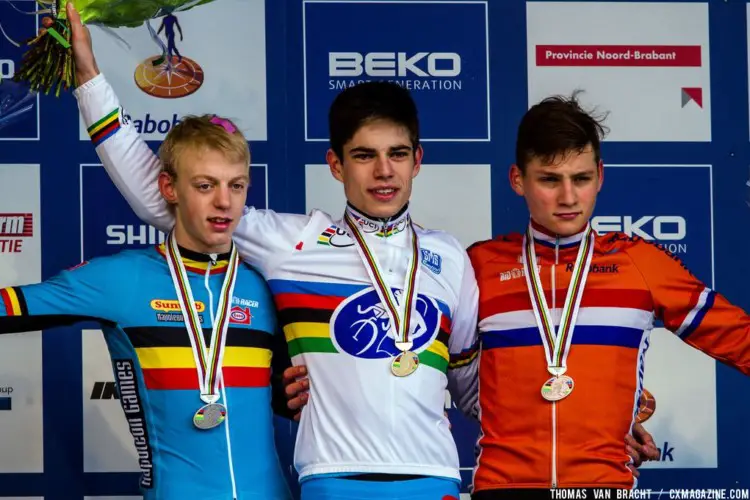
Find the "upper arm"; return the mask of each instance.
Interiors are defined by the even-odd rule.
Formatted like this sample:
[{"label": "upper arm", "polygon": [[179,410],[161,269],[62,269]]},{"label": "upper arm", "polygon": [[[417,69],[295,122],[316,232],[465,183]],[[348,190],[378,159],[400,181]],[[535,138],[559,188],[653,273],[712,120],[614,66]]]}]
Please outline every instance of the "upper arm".
[{"label": "upper arm", "polygon": [[731,304],[727,299],[706,285],[689,271],[687,267],[673,254],[655,245],[639,240],[627,250],[640,272],[650,291],[656,317],[662,320],[665,327],[684,341],[717,359],[734,366],[750,375],[750,317],[740,308]]},{"label": "upper arm", "polygon": [[304,240],[311,225],[312,218],[307,215],[280,213],[270,210],[263,210],[247,207],[244,214],[235,231],[233,238],[237,245],[239,255],[246,261],[255,267],[264,271],[268,269],[272,260],[278,256],[290,253],[297,249],[301,249],[300,243]]},{"label": "upper arm", "polygon": [[116,301],[112,300],[111,293],[107,281],[111,274],[108,258],[93,260],[61,273],[41,283],[0,289],[0,333],[7,333],[36,330],[75,323],[84,320],[115,321],[115,307]]}]

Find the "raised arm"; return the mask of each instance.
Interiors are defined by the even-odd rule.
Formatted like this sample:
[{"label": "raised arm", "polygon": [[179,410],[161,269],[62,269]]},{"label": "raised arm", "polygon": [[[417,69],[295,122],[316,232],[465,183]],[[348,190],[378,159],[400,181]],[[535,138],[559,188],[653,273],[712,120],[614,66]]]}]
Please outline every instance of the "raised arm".
[{"label": "raised arm", "polygon": [[72,47],[75,59],[77,88],[73,93],[78,102],[80,112],[97,153],[108,174],[137,216],[145,222],[164,232],[169,231],[174,224],[174,219],[158,190],[157,178],[161,167],[158,157],[129,122],[125,121],[123,109],[114,91],[99,70],[94,56],[90,34],[87,28],[82,25],[78,14],[73,7],[73,2],[68,2],[67,10],[72,32]]}]

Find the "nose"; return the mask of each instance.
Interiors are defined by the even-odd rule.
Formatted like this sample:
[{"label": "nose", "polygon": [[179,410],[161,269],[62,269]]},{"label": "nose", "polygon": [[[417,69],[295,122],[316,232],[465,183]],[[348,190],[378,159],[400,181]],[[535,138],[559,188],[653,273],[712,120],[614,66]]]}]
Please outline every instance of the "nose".
[{"label": "nose", "polygon": [[571,179],[564,179],[561,184],[558,199],[558,203],[565,206],[573,206],[576,202],[576,198],[575,187]]},{"label": "nose", "polygon": [[375,165],[374,174],[376,178],[381,179],[386,179],[390,178],[394,175],[394,171],[393,166],[389,157],[385,154],[382,154],[377,157],[375,161]]},{"label": "nose", "polygon": [[214,202],[214,206],[219,209],[225,210],[230,208],[230,194],[228,186],[222,186],[215,190]]}]

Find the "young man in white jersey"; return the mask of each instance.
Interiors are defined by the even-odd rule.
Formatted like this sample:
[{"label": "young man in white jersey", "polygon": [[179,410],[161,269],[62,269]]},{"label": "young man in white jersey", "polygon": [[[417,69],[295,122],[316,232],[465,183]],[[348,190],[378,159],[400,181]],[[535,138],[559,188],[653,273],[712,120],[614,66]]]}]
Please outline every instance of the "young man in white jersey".
[{"label": "young man in white jersey", "polygon": [[[305,365],[313,384],[311,397],[301,416],[294,461],[301,480],[302,498],[394,498],[458,500],[461,481],[457,451],[444,410],[445,390],[449,385],[454,396],[476,393],[476,347],[477,285],[463,245],[445,232],[425,230],[413,224],[408,205],[413,178],[418,174],[422,157],[416,108],[408,92],[397,85],[373,82],[342,93],[331,108],[331,151],[327,154],[332,174],[343,183],[348,202],[342,218],[334,218],[316,209],[306,216],[247,209],[234,235],[239,253],[268,279],[294,365]],[[96,143],[96,151],[112,179],[138,216],[163,231],[169,231],[175,221],[154,187],[161,163],[130,123],[118,119],[111,135]],[[102,117],[122,115],[121,107],[111,87],[97,70],[88,36],[74,12],[70,13],[79,87],[75,93],[82,115],[92,135]]]}]

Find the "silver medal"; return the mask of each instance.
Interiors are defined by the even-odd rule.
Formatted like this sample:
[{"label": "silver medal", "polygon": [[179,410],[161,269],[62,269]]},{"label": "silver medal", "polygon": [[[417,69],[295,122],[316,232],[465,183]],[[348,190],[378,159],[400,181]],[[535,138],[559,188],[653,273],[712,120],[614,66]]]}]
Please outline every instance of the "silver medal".
[{"label": "silver medal", "polygon": [[211,403],[203,406],[196,412],[193,418],[193,422],[196,427],[203,430],[211,429],[218,426],[223,423],[226,418],[226,408],[224,405],[217,403]]}]

